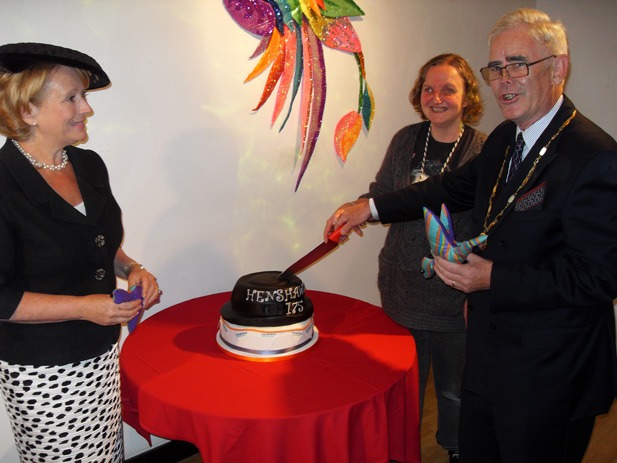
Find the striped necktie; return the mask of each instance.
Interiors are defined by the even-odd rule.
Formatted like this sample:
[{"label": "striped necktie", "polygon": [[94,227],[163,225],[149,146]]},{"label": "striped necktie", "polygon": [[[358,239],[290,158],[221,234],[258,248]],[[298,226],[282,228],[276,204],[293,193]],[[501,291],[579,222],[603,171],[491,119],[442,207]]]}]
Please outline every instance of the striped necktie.
[{"label": "striped necktie", "polygon": [[510,168],[508,173],[507,180],[508,181],[510,180],[520,165],[522,161],[522,154],[525,144],[522,134],[523,133],[519,133],[517,137],[513,154],[511,160]]}]

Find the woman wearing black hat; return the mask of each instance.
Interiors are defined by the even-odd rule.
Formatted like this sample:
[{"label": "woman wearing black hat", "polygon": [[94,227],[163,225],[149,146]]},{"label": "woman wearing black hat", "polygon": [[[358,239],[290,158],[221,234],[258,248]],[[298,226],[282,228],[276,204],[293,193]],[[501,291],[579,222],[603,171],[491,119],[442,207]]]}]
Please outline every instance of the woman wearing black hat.
[{"label": "woman wearing black hat", "polygon": [[[122,429],[119,388],[118,345],[121,324],[130,321],[142,307],[148,308],[159,300],[160,293],[155,277],[125,254],[121,246],[123,233],[120,209],[112,194],[105,165],[95,152],[72,146],[87,140],[86,120],[93,112],[86,99],[86,91],[109,86],[109,78],[94,59],[77,51],[48,44],[20,43],[0,46],[0,131],[7,139],[0,151],[0,335],[0,382],[21,462],[60,461],[123,462]],[[128,279],[128,286],[141,286],[144,299],[116,304],[109,294],[116,288],[116,276]]]}]

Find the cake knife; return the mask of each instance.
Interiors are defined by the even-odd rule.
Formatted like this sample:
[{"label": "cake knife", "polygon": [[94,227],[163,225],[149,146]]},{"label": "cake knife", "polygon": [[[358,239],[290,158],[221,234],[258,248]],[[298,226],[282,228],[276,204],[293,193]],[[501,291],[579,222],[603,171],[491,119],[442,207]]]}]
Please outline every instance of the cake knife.
[{"label": "cake knife", "polygon": [[328,241],[320,244],[285,270],[278,275],[277,279],[279,279],[285,275],[296,274],[305,269],[318,260],[326,255],[338,246],[341,238],[341,226],[328,235]]}]

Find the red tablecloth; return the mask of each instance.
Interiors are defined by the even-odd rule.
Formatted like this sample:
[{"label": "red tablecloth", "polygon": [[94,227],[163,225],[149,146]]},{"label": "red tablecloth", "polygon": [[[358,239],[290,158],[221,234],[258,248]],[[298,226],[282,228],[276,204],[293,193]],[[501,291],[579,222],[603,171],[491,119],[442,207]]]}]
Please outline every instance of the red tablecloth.
[{"label": "red tablecloth", "polygon": [[124,420],[147,438],[152,434],[168,439],[188,441],[196,445],[205,463],[228,463],[262,461],[272,463],[385,463],[392,459],[402,462],[420,462],[417,364],[413,339],[406,330],[390,320],[379,307],[347,297],[316,291],[306,291],[315,308],[315,324],[319,332],[319,339],[313,347],[291,358],[270,362],[240,360],[229,355],[218,346],[215,339],[220,307],[231,298],[229,292],[193,299],[168,308],[145,320],[124,342],[120,356]]}]

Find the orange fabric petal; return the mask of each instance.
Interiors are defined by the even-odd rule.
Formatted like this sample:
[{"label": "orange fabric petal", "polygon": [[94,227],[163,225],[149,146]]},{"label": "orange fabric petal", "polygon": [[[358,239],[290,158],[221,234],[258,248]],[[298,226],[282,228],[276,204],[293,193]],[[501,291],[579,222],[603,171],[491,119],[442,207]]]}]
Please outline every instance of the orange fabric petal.
[{"label": "orange fabric petal", "polygon": [[336,154],[343,162],[346,162],[347,155],[355,143],[360,133],[362,126],[362,119],[359,113],[355,111],[351,111],[341,118],[337,124],[335,131],[334,141]]},{"label": "orange fabric petal", "polygon": [[321,15],[321,9],[325,9],[325,7],[323,3],[323,0],[309,0],[310,8],[313,11],[318,15]]},{"label": "orange fabric petal", "polygon": [[288,94],[295,70],[297,47],[297,42],[296,33],[285,26],[284,43],[284,59],[285,59],[283,71],[281,78],[273,112],[271,120],[271,125],[273,125],[282,110]]},{"label": "orange fabric petal", "polygon": [[253,111],[259,110],[261,106],[265,103],[273,91],[281,76],[285,67],[285,58],[284,43],[282,40],[280,43],[283,48],[279,50],[278,54],[274,62],[270,71],[259,102]]},{"label": "orange fabric petal", "polygon": [[245,79],[244,83],[248,82],[266,70],[275,60],[279,54],[282,48],[282,44],[281,35],[275,27],[271,35],[270,41],[266,50],[261,57],[255,68],[253,70]]}]

